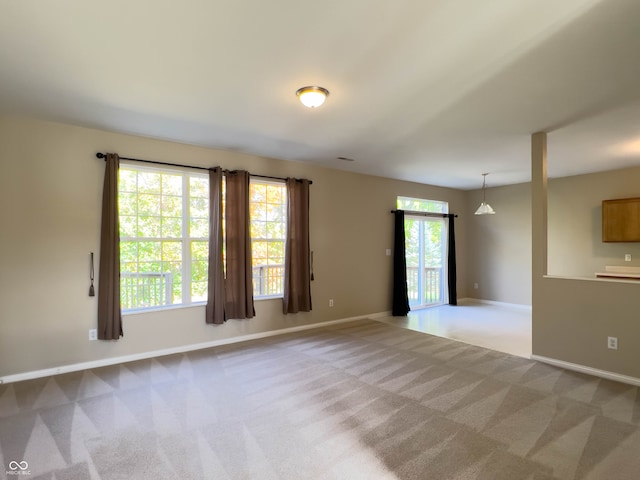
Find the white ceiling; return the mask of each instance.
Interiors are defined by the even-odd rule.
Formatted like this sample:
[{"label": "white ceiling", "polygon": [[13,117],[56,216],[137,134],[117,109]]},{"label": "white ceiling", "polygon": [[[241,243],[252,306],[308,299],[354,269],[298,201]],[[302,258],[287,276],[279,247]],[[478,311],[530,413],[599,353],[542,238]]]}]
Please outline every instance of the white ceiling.
[{"label": "white ceiling", "polygon": [[[549,175],[562,176],[640,164],[640,0],[627,0],[327,0],[321,3],[302,0],[243,1],[239,0],[0,0],[0,112],[20,113],[106,129],[310,163],[376,175],[464,189],[479,188],[483,172],[490,172],[488,186],[529,181],[530,133],[549,131]],[[321,85],[332,92],[324,106],[314,110],[303,108],[294,92],[304,85]],[[338,156],[353,158],[354,162],[337,161]]]}]

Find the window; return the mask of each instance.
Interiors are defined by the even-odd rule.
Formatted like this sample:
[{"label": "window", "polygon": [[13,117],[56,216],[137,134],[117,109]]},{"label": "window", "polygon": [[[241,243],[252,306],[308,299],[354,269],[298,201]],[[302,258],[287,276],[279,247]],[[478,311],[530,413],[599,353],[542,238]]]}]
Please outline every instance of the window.
[{"label": "window", "polygon": [[[121,274],[121,304],[124,311],[190,304],[207,300],[209,212],[209,182],[206,174],[122,164],[119,171],[120,248]],[[250,213],[253,263],[253,289],[255,298],[282,296],[284,287],[284,260],[287,206],[286,185],[282,182],[252,180],[250,184]]]},{"label": "window", "polygon": [[442,201],[424,199],[407,197],[397,196],[397,208],[404,210],[425,212],[438,213],[448,213],[448,202]]},{"label": "window", "polygon": [[121,165],[119,173],[120,245],[121,277],[121,303],[123,310],[131,310],[180,304],[184,305],[206,300],[207,292],[208,223],[209,195],[208,177],[204,174],[179,171],[170,171],[130,165]]},{"label": "window", "polygon": [[[409,303],[412,308],[419,308],[430,305],[442,304],[445,300],[444,281],[446,277],[445,265],[446,253],[446,240],[447,230],[443,218],[406,214],[405,219],[405,250],[407,283]],[[409,211],[439,213],[448,213],[448,202],[425,199],[402,197],[397,197],[397,208]]]},{"label": "window", "polygon": [[286,184],[279,182],[272,182],[251,180],[250,189],[250,208],[253,270],[253,285],[254,297],[282,296],[284,289],[284,266],[287,210],[287,200]]}]

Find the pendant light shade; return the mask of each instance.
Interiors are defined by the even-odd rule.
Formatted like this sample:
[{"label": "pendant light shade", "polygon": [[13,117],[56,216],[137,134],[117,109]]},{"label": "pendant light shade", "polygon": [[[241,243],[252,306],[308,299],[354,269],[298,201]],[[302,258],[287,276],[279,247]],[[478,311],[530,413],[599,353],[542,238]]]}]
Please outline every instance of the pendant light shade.
[{"label": "pendant light shade", "polygon": [[486,214],[492,215],[496,213],[492,207],[486,202],[486,177],[489,173],[483,173],[483,184],[482,189],[483,197],[483,201],[475,212],[475,215],[488,215]]}]

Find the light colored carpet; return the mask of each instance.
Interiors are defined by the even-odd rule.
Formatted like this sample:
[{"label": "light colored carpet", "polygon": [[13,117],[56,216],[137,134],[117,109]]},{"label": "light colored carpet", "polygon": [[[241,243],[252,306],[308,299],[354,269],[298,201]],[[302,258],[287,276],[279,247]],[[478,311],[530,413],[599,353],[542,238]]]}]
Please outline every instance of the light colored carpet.
[{"label": "light colored carpet", "polygon": [[[525,359],[373,321],[362,321],[256,341],[0,386],[0,477],[66,480],[84,479],[260,479],[434,479],[529,480],[558,479],[637,479],[640,475],[640,400],[638,388],[567,371]],[[28,462],[29,477],[14,475],[17,462]]]}]

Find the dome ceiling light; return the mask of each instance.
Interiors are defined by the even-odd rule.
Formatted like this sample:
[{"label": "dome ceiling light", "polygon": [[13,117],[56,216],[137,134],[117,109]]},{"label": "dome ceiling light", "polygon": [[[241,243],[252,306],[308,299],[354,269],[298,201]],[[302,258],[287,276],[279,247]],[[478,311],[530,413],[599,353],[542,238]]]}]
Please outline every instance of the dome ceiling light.
[{"label": "dome ceiling light", "polygon": [[316,86],[308,86],[300,88],[296,92],[296,94],[302,103],[304,105],[309,108],[315,108],[321,106],[324,102],[326,98],[329,94],[328,90],[322,87]]}]

